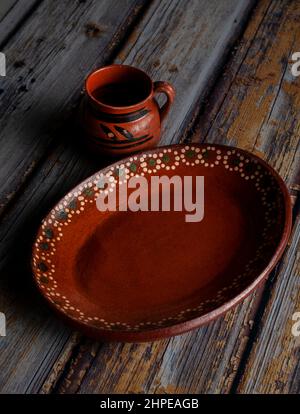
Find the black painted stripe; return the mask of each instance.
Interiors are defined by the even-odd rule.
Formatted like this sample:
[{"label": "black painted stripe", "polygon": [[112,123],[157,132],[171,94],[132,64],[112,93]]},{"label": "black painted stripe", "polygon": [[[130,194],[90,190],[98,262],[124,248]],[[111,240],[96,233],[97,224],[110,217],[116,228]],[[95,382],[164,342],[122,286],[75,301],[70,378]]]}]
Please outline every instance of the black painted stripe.
[{"label": "black painted stripe", "polygon": [[135,147],[148,141],[154,137],[152,136],[146,135],[138,138],[138,142],[132,142],[132,140],[129,144],[126,140],[124,145],[120,146],[119,144],[123,144],[124,142],[120,141],[113,141],[112,143],[108,143],[108,140],[103,139],[98,137],[95,137],[91,135],[88,136],[97,144],[103,145],[103,147],[120,149],[127,148]]},{"label": "black painted stripe", "polygon": [[117,131],[122,135],[129,140],[134,140],[135,138],[130,132],[125,129],[120,127],[116,125],[114,126]]},{"label": "black painted stripe", "polygon": [[102,124],[100,124],[101,127],[104,133],[109,137],[115,140],[118,138],[116,136],[111,129],[106,126]]},{"label": "black painted stripe", "polygon": [[149,137],[148,133],[147,135],[143,135],[135,138],[131,140],[114,140],[103,138],[97,137],[90,135],[89,136],[96,140],[100,141],[108,145],[111,144],[114,146],[116,145],[120,145],[133,143],[142,139]]},{"label": "black painted stripe", "polygon": [[100,111],[95,108],[91,105],[89,105],[89,108],[96,119],[100,120],[100,121],[116,123],[124,123],[133,121],[137,120],[141,118],[150,112],[148,109],[143,108],[140,110],[123,114],[112,114]]}]

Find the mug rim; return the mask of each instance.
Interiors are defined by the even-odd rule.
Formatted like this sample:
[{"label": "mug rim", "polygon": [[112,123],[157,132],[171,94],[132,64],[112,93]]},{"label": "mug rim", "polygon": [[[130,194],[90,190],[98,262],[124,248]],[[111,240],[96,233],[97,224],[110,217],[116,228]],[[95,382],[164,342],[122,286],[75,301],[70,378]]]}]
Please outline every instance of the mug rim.
[{"label": "mug rim", "polygon": [[[116,109],[121,110],[134,108],[145,103],[152,97],[153,93],[153,81],[147,73],[141,69],[134,66],[129,65],[117,64],[113,64],[107,65],[94,70],[89,73],[85,80],[85,90],[88,96],[96,105],[100,105],[108,109]],[[121,106],[117,106],[106,104],[99,100],[94,97],[92,92],[88,86],[88,82],[89,82],[92,76],[99,73],[117,67],[127,69],[133,69],[141,73],[147,80],[151,86],[149,94],[142,100],[136,103],[131,105]]]}]

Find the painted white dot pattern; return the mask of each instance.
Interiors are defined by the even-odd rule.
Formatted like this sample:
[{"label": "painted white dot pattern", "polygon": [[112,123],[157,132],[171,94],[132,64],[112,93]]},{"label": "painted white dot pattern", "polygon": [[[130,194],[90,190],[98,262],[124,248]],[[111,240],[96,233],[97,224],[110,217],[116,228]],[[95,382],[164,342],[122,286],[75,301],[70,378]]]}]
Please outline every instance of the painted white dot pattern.
[{"label": "painted white dot pattern", "polygon": [[[276,215],[271,212],[283,212],[283,202],[278,191],[277,181],[267,169],[262,167],[256,159],[241,150],[229,149],[225,147],[204,145],[187,145],[183,147],[165,148],[129,158],[125,163],[117,164],[91,177],[64,197],[64,198],[43,221],[35,243],[32,262],[36,282],[45,297],[60,311],[72,319],[91,326],[106,330],[137,331],[164,327],[198,317],[214,309],[229,299],[225,292],[237,293],[247,286],[249,279],[257,273],[257,267],[263,262],[265,249],[273,246],[274,241],[269,235],[269,229],[276,224]],[[246,265],[243,273],[236,276],[229,286],[222,287],[213,298],[207,300],[195,307],[182,310],[177,314],[158,321],[144,321],[132,326],[124,321],[107,321],[99,315],[85,315],[78,307],[74,306],[66,296],[61,293],[55,267],[52,261],[59,244],[64,236],[64,228],[70,225],[74,216],[82,214],[88,206],[96,202],[98,195],[102,192],[114,191],[116,184],[126,183],[130,176],[137,175],[146,176],[162,170],[172,173],[180,166],[190,168],[196,166],[204,168],[224,168],[234,174],[238,174],[246,181],[251,180],[256,190],[261,196],[261,202],[264,209],[265,227],[262,231],[262,242],[252,260]],[[109,186],[103,190],[103,176],[109,177]]]}]

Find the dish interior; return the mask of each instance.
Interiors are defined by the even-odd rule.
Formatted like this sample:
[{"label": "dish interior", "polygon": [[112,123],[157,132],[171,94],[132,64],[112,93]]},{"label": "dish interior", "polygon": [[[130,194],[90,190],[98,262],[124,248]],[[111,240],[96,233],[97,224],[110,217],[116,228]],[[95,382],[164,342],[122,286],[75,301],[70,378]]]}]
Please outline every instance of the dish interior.
[{"label": "dish interior", "polygon": [[[69,317],[102,329],[139,331],[167,326],[201,316],[215,309],[233,298],[253,282],[269,263],[282,236],[284,219],[284,206],[280,186],[266,168],[250,158],[239,154],[229,154],[222,148],[217,152],[218,147],[211,151],[213,156],[211,163],[180,162],[174,170],[159,169],[155,175],[204,177],[204,215],[202,220],[197,222],[186,222],[187,211],[116,211],[100,212],[96,206],[99,175],[91,178],[69,195],[44,222],[36,247],[35,267],[37,280],[49,300]],[[139,159],[134,174],[129,173],[132,160],[128,164],[128,178],[142,171],[149,184],[145,197],[151,203],[150,182],[153,170],[141,167],[142,163]],[[54,240],[55,253],[47,263],[47,250],[41,258],[41,243],[49,243],[50,239],[45,239],[47,232],[54,239],[56,234],[60,234],[59,240]],[[118,165],[103,173],[112,176],[117,184],[121,177],[114,176]],[[236,162],[230,165],[230,156],[243,157],[236,169]],[[202,150],[195,152],[195,161],[202,154]],[[176,160],[176,154],[171,153],[168,158]],[[171,185],[171,201],[174,195],[174,189]],[[52,279],[46,274],[52,268]],[[193,184],[194,200],[196,188],[194,179]],[[161,187],[159,197],[165,192]],[[68,205],[73,201],[73,211]]]},{"label": "dish interior", "polygon": [[[118,321],[125,317],[130,322],[141,322],[155,316],[171,316],[174,312],[196,304],[199,298],[204,299],[208,288],[213,290],[220,286],[225,285],[244,268],[253,254],[260,238],[261,212],[256,207],[258,200],[242,197],[238,187],[231,185],[231,191],[224,191],[226,176],[221,181],[211,177],[206,180],[205,207],[204,220],[194,223],[185,222],[185,214],[178,212],[117,212],[110,214],[88,234],[79,249],[72,254],[73,271],[69,275],[79,296],[84,294],[83,300],[90,302],[97,313]],[[214,190],[208,191],[211,186]]]}]

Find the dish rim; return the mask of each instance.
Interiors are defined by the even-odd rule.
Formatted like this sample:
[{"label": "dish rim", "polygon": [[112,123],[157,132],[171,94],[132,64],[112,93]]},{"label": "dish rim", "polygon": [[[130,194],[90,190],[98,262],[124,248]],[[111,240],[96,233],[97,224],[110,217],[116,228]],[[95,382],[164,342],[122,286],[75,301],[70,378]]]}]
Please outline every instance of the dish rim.
[{"label": "dish rim", "polygon": [[174,150],[183,148],[187,145],[201,148],[211,146],[225,150],[233,150],[238,151],[257,161],[270,172],[277,182],[283,197],[284,211],[284,224],[281,237],[276,249],[268,264],[260,274],[245,288],[238,294],[221,305],[198,317],[194,317],[185,321],[176,323],[166,327],[147,329],[143,331],[115,331],[107,330],[93,326],[67,315],[61,311],[45,296],[44,292],[37,283],[33,262],[33,258],[35,246],[33,245],[31,259],[31,265],[34,282],[44,299],[57,314],[70,325],[74,328],[79,330],[88,336],[98,340],[105,341],[146,342],[165,338],[182,334],[206,324],[220,317],[237,305],[261,285],[267,278],[276,265],[283,253],[289,240],[292,224],[292,207],[290,195],[287,186],[277,171],[261,158],[255,154],[241,148],[226,145],[210,143],[188,143],[184,144],[173,144],[144,151],[139,152],[117,161],[97,171],[82,181],[77,185],[68,191],[48,212],[44,217],[38,228],[34,242],[35,243],[40,232],[42,224],[56,207],[60,204],[66,195],[77,190],[82,185],[100,173],[104,173],[121,163],[126,163],[134,156],[138,156],[142,154],[149,154],[158,152],[164,149],[169,149]]}]

